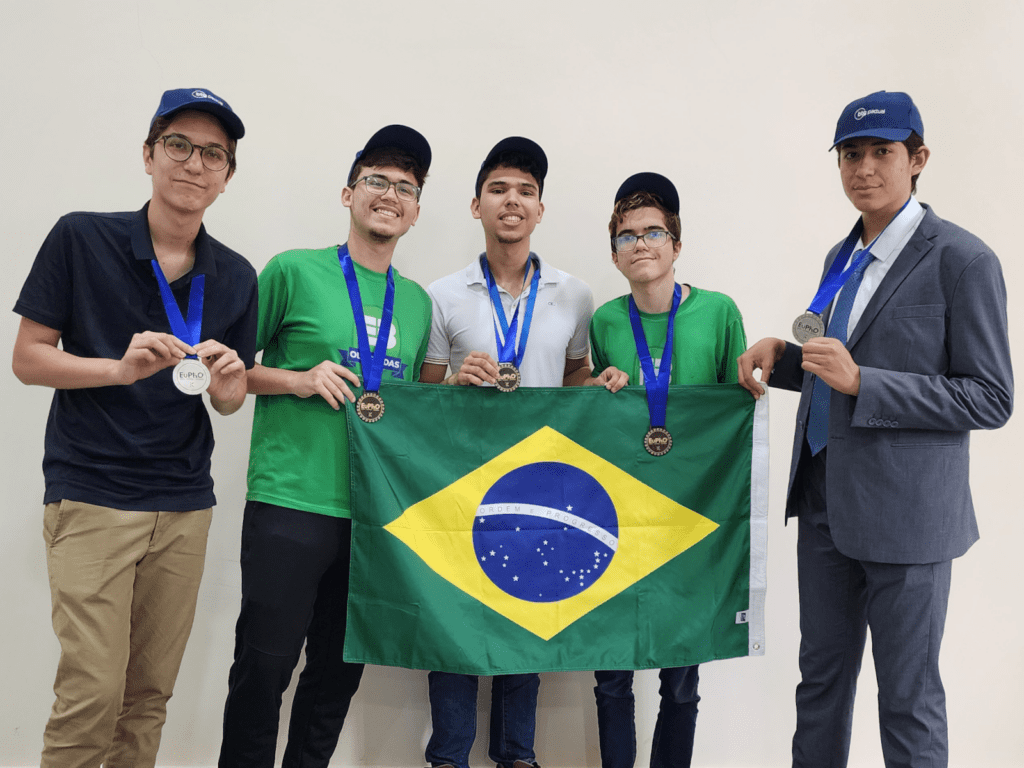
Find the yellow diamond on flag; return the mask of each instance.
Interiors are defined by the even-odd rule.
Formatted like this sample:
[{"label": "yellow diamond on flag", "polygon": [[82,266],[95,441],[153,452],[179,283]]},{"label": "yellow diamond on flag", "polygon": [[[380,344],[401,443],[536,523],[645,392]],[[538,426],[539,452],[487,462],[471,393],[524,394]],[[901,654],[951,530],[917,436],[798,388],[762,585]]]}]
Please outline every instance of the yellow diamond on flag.
[{"label": "yellow diamond on flag", "polygon": [[475,599],[546,641],[569,625],[693,546],[718,528],[718,524],[660,493],[551,428],[544,427],[440,491],[410,507],[384,528],[411,548],[432,570]]}]

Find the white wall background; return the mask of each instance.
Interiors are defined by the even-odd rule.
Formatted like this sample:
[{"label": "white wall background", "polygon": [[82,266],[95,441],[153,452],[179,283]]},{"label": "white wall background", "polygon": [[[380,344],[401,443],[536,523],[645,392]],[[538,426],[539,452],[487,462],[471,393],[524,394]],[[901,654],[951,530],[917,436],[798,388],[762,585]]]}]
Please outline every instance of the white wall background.
[{"label": "white wall background", "polygon": [[[96,0],[91,3],[0,1],[0,164],[0,217],[6,278],[0,285],[0,306],[12,307],[40,243],[58,216],[71,210],[136,210],[149,196],[139,151],[160,94],[164,88],[206,86],[231,101],[247,125],[236,177],[205,219],[211,232],[261,267],[280,249],[337,244],[349,227],[338,196],[353,153],[380,125],[404,121],[426,134],[435,152],[419,223],[398,246],[396,265],[422,284],[460,268],[482,248],[482,232],[468,211],[476,169],[492,143],[511,133],[533,137],[550,155],[545,218],[532,244],[548,261],[589,281],[599,303],[625,292],[627,284],[609,262],[606,227],[616,186],[631,172],[657,169],[681,189],[684,231],[679,279],[732,295],[744,314],[749,339],[784,334],[813,294],[823,254],[855,221],[828,148],[839,112],[848,101],[879,89],[910,91],[922,110],[932,157],[920,183],[919,199],[986,240],[1002,258],[1010,295],[1011,338],[1019,368],[1022,359],[1020,204],[1024,7],[1014,0],[972,3],[701,0],[485,3],[480,0],[371,3],[245,0]],[[1001,431],[974,435],[972,480],[983,538],[956,566],[942,661],[949,702],[952,766],[1024,766],[1019,737],[1024,669],[1019,578],[1024,519],[1019,491],[1023,429],[1019,418]],[[49,623],[49,598],[41,534],[42,438],[50,391],[20,385],[5,365],[0,372],[3,474],[7,495],[0,524],[0,766],[37,765],[58,651]],[[781,518],[796,396],[773,395],[770,561],[767,656],[704,665],[695,764],[703,766],[788,766],[798,643],[794,528],[784,529]],[[161,765],[213,766],[239,596],[238,548],[252,401],[238,415],[215,419],[217,507],[198,615],[164,733]],[[334,761],[338,766],[420,766],[429,723],[424,672],[373,668],[364,676]],[[598,765],[591,676],[573,673],[544,675],[536,746],[543,765]],[[850,765],[880,766],[872,668],[865,658]],[[638,680],[640,764],[646,764],[656,707],[657,675],[643,672]],[[0,349],[9,355],[19,318],[12,314],[0,326]],[[487,765],[483,727],[472,760]]]}]

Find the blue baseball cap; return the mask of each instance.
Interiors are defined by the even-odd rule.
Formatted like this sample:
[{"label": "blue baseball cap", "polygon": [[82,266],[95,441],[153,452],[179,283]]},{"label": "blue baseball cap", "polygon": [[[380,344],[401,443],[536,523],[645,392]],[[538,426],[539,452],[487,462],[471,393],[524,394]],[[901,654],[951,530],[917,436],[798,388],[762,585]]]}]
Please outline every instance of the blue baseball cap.
[{"label": "blue baseball cap", "polygon": [[158,118],[165,117],[169,118],[181,110],[189,109],[210,113],[219,119],[229,137],[235,140],[241,139],[245,132],[244,125],[227,102],[208,89],[185,88],[164,91],[158,108],[151,121],[151,127]]},{"label": "blue baseball cap", "polygon": [[670,212],[678,215],[680,208],[679,196],[673,183],[665,176],[652,172],[641,172],[628,177],[620,186],[615,196],[615,203],[637,192],[643,191],[656,195]]},{"label": "blue baseball cap", "polygon": [[527,138],[518,136],[512,136],[501,140],[490,150],[482,164],[476,181],[475,190],[476,196],[479,197],[486,174],[486,170],[501,154],[511,152],[520,153],[530,158],[537,170],[535,176],[538,186],[538,190],[542,195],[544,182],[548,168],[548,160],[542,148],[535,142]]},{"label": "blue baseball cap", "polygon": [[363,148],[357,152],[350,168],[349,178],[355,169],[361,156],[373,150],[383,148],[394,148],[410,155],[422,166],[425,174],[429,169],[432,157],[429,144],[424,136],[412,128],[398,124],[394,124],[383,127],[370,137]]},{"label": "blue baseball cap", "polygon": [[919,112],[908,93],[879,91],[852,102],[844,109],[838,121],[833,145],[830,150],[845,140],[858,137],[872,137],[884,139],[888,141],[905,141],[914,131],[923,139],[923,123]]}]

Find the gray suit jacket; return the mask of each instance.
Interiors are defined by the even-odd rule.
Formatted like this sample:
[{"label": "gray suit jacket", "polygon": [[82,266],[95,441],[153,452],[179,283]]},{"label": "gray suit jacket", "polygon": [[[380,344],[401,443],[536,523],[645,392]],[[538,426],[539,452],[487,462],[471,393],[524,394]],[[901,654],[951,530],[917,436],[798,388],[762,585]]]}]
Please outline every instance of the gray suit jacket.
[{"label": "gray suit jacket", "polygon": [[[862,373],[859,396],[831,393],[826,483],[829,522],[834,543],[841,553],[855,559],[891,563],[930,563],[963,555],[979,536],[968,479],[969,430],[999,428],[1012,412],[1013,384],[1007,329],[1006,292],[1000,265],[992,251],[971,233],[941,219],[926,206],[925,217],[884,278],[846,344]],[[801,371],[801,347],[790,344],[772,373],[770,385],[801,390],[789,482],[787,517],[795,514],[793,486],[806,432],[813,376]],[[826,271],[839,250],[838,244],[826,257]]]}]

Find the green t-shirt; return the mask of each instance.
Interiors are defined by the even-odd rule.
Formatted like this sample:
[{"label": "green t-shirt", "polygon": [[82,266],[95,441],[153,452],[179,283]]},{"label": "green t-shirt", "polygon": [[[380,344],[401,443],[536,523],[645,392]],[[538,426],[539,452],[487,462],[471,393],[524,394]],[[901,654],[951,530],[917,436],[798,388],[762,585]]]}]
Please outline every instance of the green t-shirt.
[{"label": "green t-shirt", "polygon": [[[256,398],[248,476],[248,499],[335,517],[350,517],[350,478],[347,433],[344,411],[336,411],[318,394],[304,399],[293,395],[261,395]],[[263,350],[263,366],[305,371],[328,359],[347,366],[363,379],[358,357],[358,339],[344,275],[339,263],[336,248],[286,251],[270,261],[259,277],[259,323],[257,331],[257,350]],[[418,378],[430,335],[431,303],[424,289],[395,272],[395,303],[383,379],[414,383]],[[380,321],[387,277],[355,264],[371,349],[376,345],[376,329]]]},{"label": "green t-shirt", "polygon": [[[741,316],[734,302],[724,294],[691,287],[689,296],[680,305],[676,315],[670,384],[697,384],[734,383],[738,381],[736,358],[746,350],[746,340]],[[610,365],[627,373],[630,385],[643,385],[643,379],[630,321],[628,295],[607,302],[596,310],[591,322],[590,335],[596,376]],[[641,322],[657,372],[666,339],[668,313],[647,314],[640,312]]]}]

